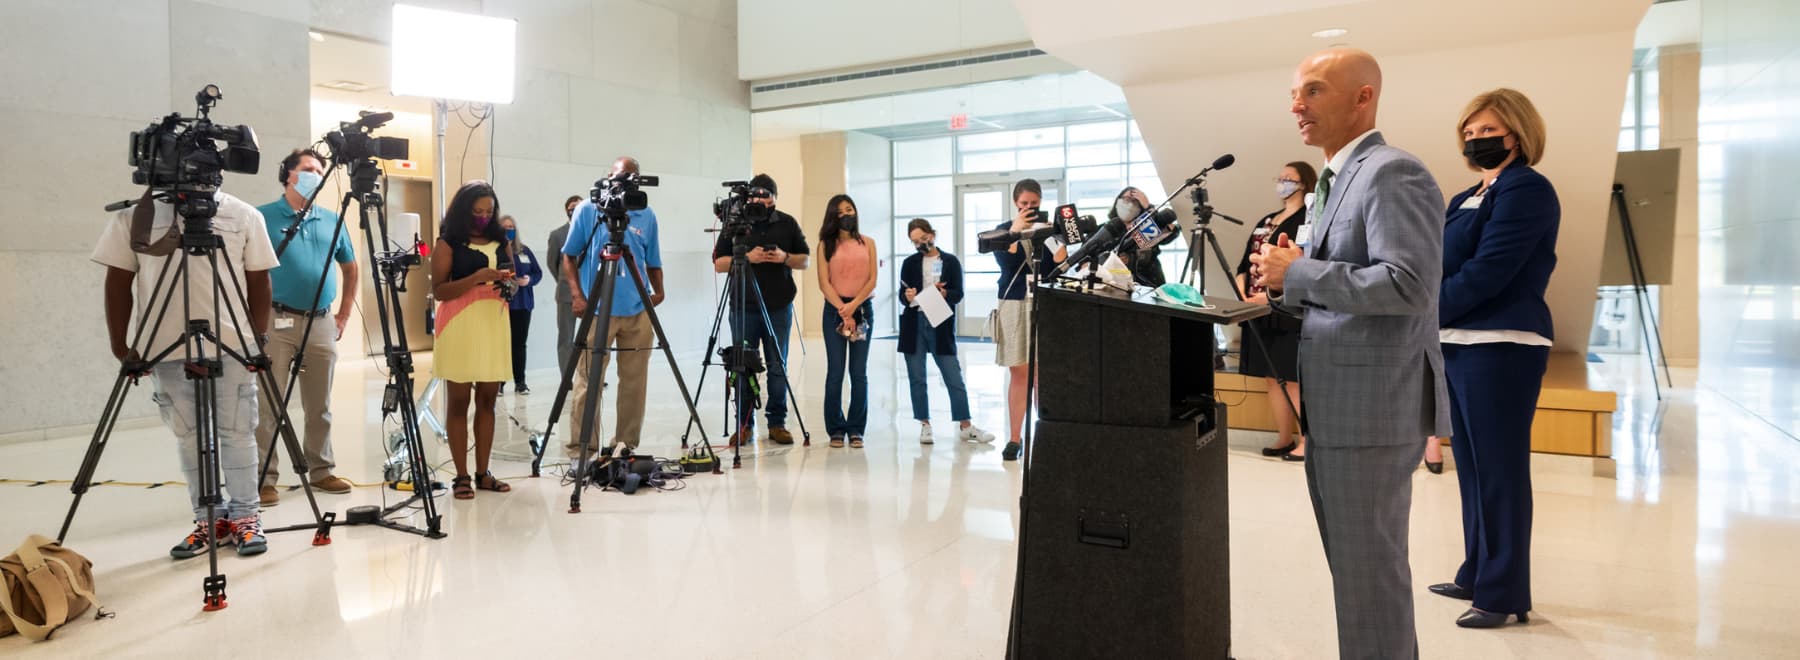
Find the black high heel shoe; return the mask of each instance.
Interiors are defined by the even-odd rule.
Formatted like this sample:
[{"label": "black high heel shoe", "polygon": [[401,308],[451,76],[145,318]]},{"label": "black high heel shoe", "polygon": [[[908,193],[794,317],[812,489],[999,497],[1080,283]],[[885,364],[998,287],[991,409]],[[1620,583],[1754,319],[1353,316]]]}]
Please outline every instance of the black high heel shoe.
[{"label": "black high heel shoe", "polygon": [[1291,442],[1283,447],[1265,447],[1261,449],[1262,455],[1266,457],[1277,457],[1286,456],[1298,446],[1298,442]]},{"label": "black high heel shoe", "polygon": [[1431,593],[1455,599],[1464,600],[1473,600],[1473,592],[1470,590],[1454,583],[1442,583],[1431,585],[1427,588]]},{"label": "black high heel shoe", "polygon": [[1426,461],[1425,465],[1429,472],[1433,474],[1442,474],[1444,469],[1444,465],[1443,461],[1435,462]]},{"label": "black high heel shoe", "polygon": [[1497,628],[1507,624],[1509,617],[1516,615],[1518,623],[1524,624],[1529,622],[1528,614],[1524,612],[1513,614],[1494,612],[1485,612],[1471,607],[1455,621],[1458,627],[1484,629]]}]

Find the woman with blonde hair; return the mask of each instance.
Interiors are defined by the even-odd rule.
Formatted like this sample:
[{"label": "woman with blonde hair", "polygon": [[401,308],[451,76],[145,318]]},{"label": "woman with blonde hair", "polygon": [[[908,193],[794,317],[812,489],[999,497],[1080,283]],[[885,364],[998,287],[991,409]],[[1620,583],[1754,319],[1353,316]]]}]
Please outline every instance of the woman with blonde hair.
[{"label": "woman with blonde hair", "polygon": [[1528,98],[1513,89],[1497,89],[1477,96],[1467,105],[1455,127],[1468,168],[1480,174],[1477,183],[1453,198],[1447,208],[1443,277],[1439,300],[1440,332],[1452,413],[1452,447],[1462,502],[1465,559],[1452,582],[1430,586],[1432,593],[1472,601],[1472,607],[1456,620],[1464,628],[1491,628],[1505,625],[1513,615],[1523,624],[1531,607],[1529,558],[1533,503],[1530,473],[1531,427],[1553,337],[1553,321],[1544,297],[1554,266],[1561,207],[1553,185],[1532,167],[1544,157],[1545,123]]}]

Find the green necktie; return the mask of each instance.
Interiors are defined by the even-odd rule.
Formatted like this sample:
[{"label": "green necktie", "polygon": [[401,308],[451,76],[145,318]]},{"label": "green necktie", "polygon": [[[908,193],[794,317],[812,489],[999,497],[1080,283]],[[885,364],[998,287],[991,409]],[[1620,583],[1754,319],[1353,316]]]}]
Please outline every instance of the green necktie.
[{"label": "green necktie", "polygon": [[1324,168],[1316,185],[1313,206],[1312,221],[1316,222],[1322,218],[1331,188],[1330,182],[1335,173],[1330,167]]}]

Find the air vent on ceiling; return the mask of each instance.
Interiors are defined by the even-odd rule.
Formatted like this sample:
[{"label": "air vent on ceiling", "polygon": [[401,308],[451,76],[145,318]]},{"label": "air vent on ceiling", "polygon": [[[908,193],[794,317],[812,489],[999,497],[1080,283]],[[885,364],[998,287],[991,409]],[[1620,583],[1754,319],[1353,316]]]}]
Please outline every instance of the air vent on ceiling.
[{"label": "air vent on ceiling", "polygon": [[315,86],[331,89],[350,92],[364,92],[373,89],[372,85],[350,80],[335,80],[329,82],[319,83]]},{"label": "air vent on ceiling", "polygon": [[758,93],[829,84],[935,70],[963,67],[993,62],[1020,59],[1045,55],[1044,51],[1034,48],[1028,49],[910,65],[878,69],[785,82],[754,86],[752,91]]}]

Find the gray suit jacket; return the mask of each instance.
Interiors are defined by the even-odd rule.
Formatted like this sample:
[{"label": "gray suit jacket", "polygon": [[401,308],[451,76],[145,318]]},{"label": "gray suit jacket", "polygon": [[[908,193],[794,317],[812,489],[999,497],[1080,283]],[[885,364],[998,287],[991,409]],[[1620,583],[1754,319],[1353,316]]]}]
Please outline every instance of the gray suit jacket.
[{"label": "gray suit jacket", "polygon": [[1438,337],[1438,294],[1442,268],[1443,195],[1425,166],[1416,157],[1386,144],[1378,132],[1360,143],[1335,178],[1305,256],[1288,269],[1280,304],[1303,315],[1299,356],[1303,398],[1311,441],[1323,447],[1367,447],[1422,443],[1427,435],[1447,436],[1451,433],[1442,355]]},{"label": "gray suit jacket", "polygon": [[549,266],[550,274],[555,284],[555,301],[566,305],[571,303],[571,295],[568,285],[562,274],[562,249],[569,233],[569,224],[566,223],[550,232],[546,262]]}]

